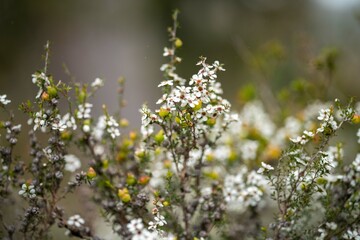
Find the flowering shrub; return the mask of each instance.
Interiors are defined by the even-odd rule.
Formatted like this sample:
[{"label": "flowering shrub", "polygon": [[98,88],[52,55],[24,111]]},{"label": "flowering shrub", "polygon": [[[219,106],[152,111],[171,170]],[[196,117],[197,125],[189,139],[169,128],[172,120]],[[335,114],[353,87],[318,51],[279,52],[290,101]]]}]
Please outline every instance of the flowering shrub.
[{"label": "flowering shrub", "polygon": [[[88,222],[76,212],[68,211],[61,206],[61,200],[84,184],[92,190],[92,200],[98,207],[114,233],[124,239],[353,239],[360,239],[360,153],[351,161],[351,155],[344,152],[343,145],[331,139],[347,125],[360,122],[360,104],[351,100],[345,106],[338,100],[332,103],[313,102],[294,115],[288,115],[276,123],[259,100],[247,101],[239,113],[231,109],[231,104],[221,96],[223,92],[218,78],[225,69],[217,60],[210,64],[204,56],[196,65],[200,68],[188,81],[176,74],[176,65],[182,61],[175,52],[183,43],[176,35],[177,25],[177,12],[173,14],[174,26],[169,29],[171,46],[164,49],[164,56],[169,58],[169,62],[160,67],[165,79],[158,85],[164,93],[157,102],[159,108],[153,111],[145,105],[140,108],[142,124],[139,132],[134,131],[124,134],[122,130],[127,124],[126,120],[108,113],[107,108],[103,105],[103,114],[96,119],[92,114],[92,98],[95,92],[105,84],[99,77],[91,84],[75,84],[71,86],[57,80],[47,72],[49,44],[46,45],[45,68],[32,75],[32,81],[39,89],[34,101],[23,103],[20,107],[29,117],[30,160],[25,162],[25,156],[14,151],[21,129],[8,105],[10,101],[6,95],[0,95],[0,108],[6,116],[0,121],[1,135],[0,158],[0,198],[2,205],[22,202],[23,212],[15,211],[16,217],[8,217],[4,208],[0,215],[2,229],[1,234],[5,239],[50,239],[53,225],[63,228],[68,236],[86,239],[101,239]],[[72,146],[76,146],[90,159],[83,167]],[[73,178],[65,184],[63,177],[68,174],[73,174]],[[65,111],[59,107],[61,102],[67,103],[70,107]],[[266,217],[273,212],[274,218]],[[360,144],[360,129],[357,134]],[[120,88],[124,82],[119,80]]]}]

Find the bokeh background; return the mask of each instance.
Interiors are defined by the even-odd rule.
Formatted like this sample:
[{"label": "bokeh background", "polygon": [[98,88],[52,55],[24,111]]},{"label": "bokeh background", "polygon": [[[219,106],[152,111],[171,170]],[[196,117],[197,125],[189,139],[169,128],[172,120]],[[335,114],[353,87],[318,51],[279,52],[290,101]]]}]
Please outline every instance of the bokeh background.
[{"label": "bokeh background", "polygon": [[[179,54],[184,60],[178,71],[187,79],[198,69],[194,66],[200,55],[206,56],[211,61],[218,60],[224,64],[227,70],[221,77],[226,97],[232,100],[236,99],[238,87],[254,80],[244,60],[244,51],[255,52],[268,41],[277,41],[285,46],[287,58],[278,71],[268,84],[273,89],[279,89],[295,78],[302,77],[307,62],[299,64],[300,53],[304,55],[306,51],[315,56],[325,47],[335,47],[339,49],[340,57],[334,79],[337,91],[334,95],[356,96],[360,89],[358,73],[360,66],[360,1],[354,0],[275,0],[271,1],[263,0],[194,1],[140,0],[135,1],[117,0],[98,1],[80,0],[49,1],[45,0],[32,1],[0,0],[0,94],[7,93],[15,106],[26,99],[32,99],[36,88],[31,82],[31,74],[43,67],[43,47],[47,40],[51,40],[51,55],[50,72],[58,79],[68,82],[69,78],[65,73],[63,66],[65,64],[77,81],[91,83],[97,76],[106,80],[106,87],[100,91],[97,99],[112,109],[117,109],[116,92],[117,80],[120,75],[127,79],[125,97],[129,104],[124,113],[137,127],[140,123],[138,109],[143,102],[153,103],[160,93],[156,86],[163,79],[159,67],[167,60],[162,57],[163,47],[167,45],[167,26],[171,25],[171,13],[177,7],[181,12],[179,19],[181,27],[178,33],[184,44]],[[96,109],[101,111],[100,102]]]},{"label": "bokeh background", "polygon": [[[163,79],[159,68],[166,60],[162,55],[164,46],[168,45],[167,27],[172,24],[171,15],[175,8],[180,10],[180,28],[178,33],[184,44],[178,54],[184,59],[179,68],[179,74],[188,79],[198,69],[195,65],[199,56],[206,56],[211,61],[218,60],[225,64],[226,71],[220,75],[226,98],[233,102],[237,101],[239,88],[250,82],[259,83],[247,64],[246,55],[255,54],[269,41],[280,43],[286,50],[286,60],[281,63],[274,74],[264,82],[259,82],[276,91],[285,87],[293,80],[300,77],[305,77],[311,67],[311,59],[321,52],[324,47],[336,47],[340,53],[336,70],[333,77],[329,100],[337,97],[358,96],[360,88],[359,70],[360,66],[360,0],[229,0],[225,1],[207,0],[200,1],[184,0],[105,0],[101,1],[89,0],[68,0],[58,1],[42,0],[32,1],[10,0],[0,0],[0,94],[7,94],[13,108],[25,100],[34,98],[36,88],[31,81],[31,74],[43,67],[44,45],[48,39],[51,43],[51,56],[49,72],[58,80],[70,81],[64,70],[65,64],[77,81],[91,83],[97,76],[105,79],[106,86],[97,93],[95,105],[95,114],[100,114],[102,103],[106,104],[111,112],[117,109],[117,79],[123,75],[126,80],[125,100],[129,103],[122,113],[130,120],[131,127],[135,128],[140,125],[140,116],[138,110],[144,102],[148,102],[152,109],[161,92],[156,86]],[[26,116],[18,111],[17,118],[25,120]]]}]

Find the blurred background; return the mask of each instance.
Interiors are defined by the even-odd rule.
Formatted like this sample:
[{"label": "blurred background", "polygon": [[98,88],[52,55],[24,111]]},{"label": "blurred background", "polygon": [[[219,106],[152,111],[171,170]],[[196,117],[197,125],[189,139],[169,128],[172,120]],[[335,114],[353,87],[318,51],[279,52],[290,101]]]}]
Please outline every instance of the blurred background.
[{"label": "blurred background", "polygon": [[78,0],[51,1],[45,0],[33,1],[1,0],[0,5],[0,94],[7,93],[14,106],[27,99],[33,99],[36,89],[31,80],[31,74],[43,67],[43,47],[48,39],[51,43],[50,73],[58,80],[68,81],[69,77],[64,72],[65,64],[77,81],[91,83],[97,76],[106,79],[106,85],[98,94],[97,98],[99,102],[95,108],[99,114],[103,102],[113,110],[117,108],[116,80],[122,75],[127,79],[125,97],[129,104],[123,114],[137,127],[140,123],[138,110],[142,103],[148,102],[151,107],[160,94],[157,84],[163,79],[159,67],[168,60],[162,57],[163,47],[168,45],[167,27],[172,24],[171,13],[177,7],[180,11],[180,28],[178,34],[184,43],[178,54],[183,58],[183,62],[179,67],[179,72],[183,77],[188,78],[199,69],[195,65],[200,55],[207,56],[210,62],[217,60],[225,64],[227,71],[221,74],[219,79],[223,84],[225,95],[229,100],[236,100],[239,88],[250,82],[257,82],[247,62],[246,56],[260,52],[268,42],[279,44],[284,48],[284,60],[278,65],[274,74],[267,78],[267,85],[275,91],[281,89],[294,79],[305,77],[313,57],[317,56],[325,47],[336,47],[339,52],[339,60],[333,79],[334,90],[329,97],[358,96],[360,83],[357,71],[360,67],[360,0],[296,0],[292,1],[280,0],[239,0],[217,1],[213,0],[199,1],[184,0],[178,1],[158,0],[136,1],[114,0],[100,1]]},{"label": "blurred background", "polygon": [[[138,0],[134,1],[118,0],[95,1],[91,0],[66,0],[60,1],[40,0],[36,1],[0,0],[0,94],[7,94],[13,108],[28,99],[34,99],[37,90],[31,81],[31,74],[43,68],[44,45],[48,39],[51,43],[51,55],[49,72],[58,80],[69,81],[69,76],[65,73],[64,66],[68,68],[72,75],[78,82],[91,83],[97,77],[105,79],[105,87],[98,91],[94,105],[95,114],[101,114],[101,104],[106,104],[111,112],[117,110],[117,79],[123,75],[126,80],[125,98],[128,103],[122,114],[130,121],[132,129],[140,126],[140,115],[138,110],[145,101],[153,108],[161,93],[157,86],[163,79],[159,67],[168,60],[162,56],[164,46],[168,46],[167,27],[172,24],[171,15],[174,9],[180,9],[178,36],[182,39],[184,44],[177,54],[184,59],[178,69],[181,76],[188,79],[199,70],[195,65],[199,56],[207,56],[210,62],[217,60],[225,64],[226,71],[219,76],[224,88],[224,95],[232,102],[240,102],[239,89],[251,82],[262,91],[269,89],[274,92],[286,89],[291,81],[301,78],[310,82],[321,80],[324,76],[316,73],[319,56],[330,49],[336,52],[336,67],[331,73],[331,81],[324,81],[322,87],[326,89],[325,100],[332,100],[336,97],[343,98],[359,95],[360,85],[359,75],[360,63],[360,0],[250,0],[207,1],[177,0]],[[26,120],[26,116],[18,111],[17,119]],[[254,59],[265,62],[254,67]],[[270,52],[270,59],[265,53]]]}]

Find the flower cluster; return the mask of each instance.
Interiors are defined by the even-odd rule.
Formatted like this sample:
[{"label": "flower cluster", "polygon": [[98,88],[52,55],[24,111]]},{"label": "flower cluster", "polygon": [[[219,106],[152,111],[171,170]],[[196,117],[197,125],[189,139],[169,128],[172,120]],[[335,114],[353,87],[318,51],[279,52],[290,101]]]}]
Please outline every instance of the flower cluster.
[{"label": "flower cluster", "polygon": [[[224,182],[224,195],[225,201],[232,204],[236,203],[236,209],[241,212],[244,212],[249,206],[254,207],[258,206],[264,195],[264,191],[268,191],[268,182],[263,175],[261,175],[252,170],[249,174],[249,170],[243,167],[238,174],[234,176],[230,175],[225,177]],[[271,169],[271,166],[268,167]]]},{"label": "flower cluster", "polygon": [[110,135],[112,139],[114,139],[119,136],[120,136],[119,125],[116,121],[112,116],[108,116],[105,121],[106,125],[106,129],[107,131]]}]

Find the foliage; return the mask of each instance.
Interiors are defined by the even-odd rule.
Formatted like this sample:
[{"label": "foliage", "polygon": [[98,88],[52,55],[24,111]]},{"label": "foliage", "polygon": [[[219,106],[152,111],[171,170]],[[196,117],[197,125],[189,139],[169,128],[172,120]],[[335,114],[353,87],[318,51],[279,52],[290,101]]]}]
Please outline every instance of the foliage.
[{"label": "foliage", "polygon": [[[22,125],[16,123],[14,112],[9,110],[7,106],[10,102],[5,94],[0,96],[0,106],[6,117],[0,121],[1,136],[0,157],[1,161],[0,180],[0,200],[2,205],[12,204],[17,216],[13,218],[8,217],[4,208],[0,215],[2,230],[1,234],[4,239],[50,239],[53,225],[66,229],[65,233],[70,236],[86,239],[101,239],[87,222],[77,213],[71,213],[61,206],[61,199],[85,186],[92,190],[92,199],[115,234],[127,239],[221,239],[291,239],[360,239],[360,153],[351,161],[351,153],[344,152],[343,144],[332,140],[346,125],[359,124],[360,104],[351,100],[345,106],[337,98],[333,104],[311,100],[299,102],[295,112],[290,110],[292,100],[297,101],[310,89],[316,90],[317,86],[302,79],[294,81],[289,89],[280,92],[277,99],[272,95],[271,101],[278,101],[283,111],[276,120],[265,110],[262,102],[257,98],[256,87],[247,84],[240,92],[239,97],[243,106],[240,112],[231,111],[231,104],[221,96],[223,92],[218,77],[225,68],[216,60],[210,65],[203,56],[197,64],[200,70],[187,81],[176,73],[176,65],[182,61],[175,53],[183,44],[176,34],[178,24],[176,10],[173,15],[174,25],[168,29],[171,46],[164,48],[164,56],[169,57],[169,62],[160,67],[165,79],[159,85],[164,95],[156,102],[160,107],[153,112],[145,105],[140,109],[142,124],[139,132],[131,131],[125,136],[123,129],[129,123],[118,114],[113,117],[103,105],[103,114],[96,119],[90,114],[93,106],[91,101],[97,90],[105,84],[99,77],[91,84],[67,84],[57,80],[48,73],[49,42],[46,46],[45,67],[32,75],[32,81],[39,89],[34,101],[23,103],[19,108],[29,116],[30,161],[25,161],[25,154],[15,151]],[[249,60],[251,66],[259,72],[272,72],[272,65],[285,57],[285,51],[279,43],[271,42]],[[333,49],[327,49],[315,61],[316,67],[330,76],[334,73],[338,52]],[[88,160],[84,169],[72,146],[82,151]],[[61,102],[69,105],[66,112],[59,107]],[[68,172],[74,176],[68,183],[64,184]],[[125,82],[121,78],[119,84],[122,94]],[[270,211],[275,215],[273,219],[266,218]]]}]

